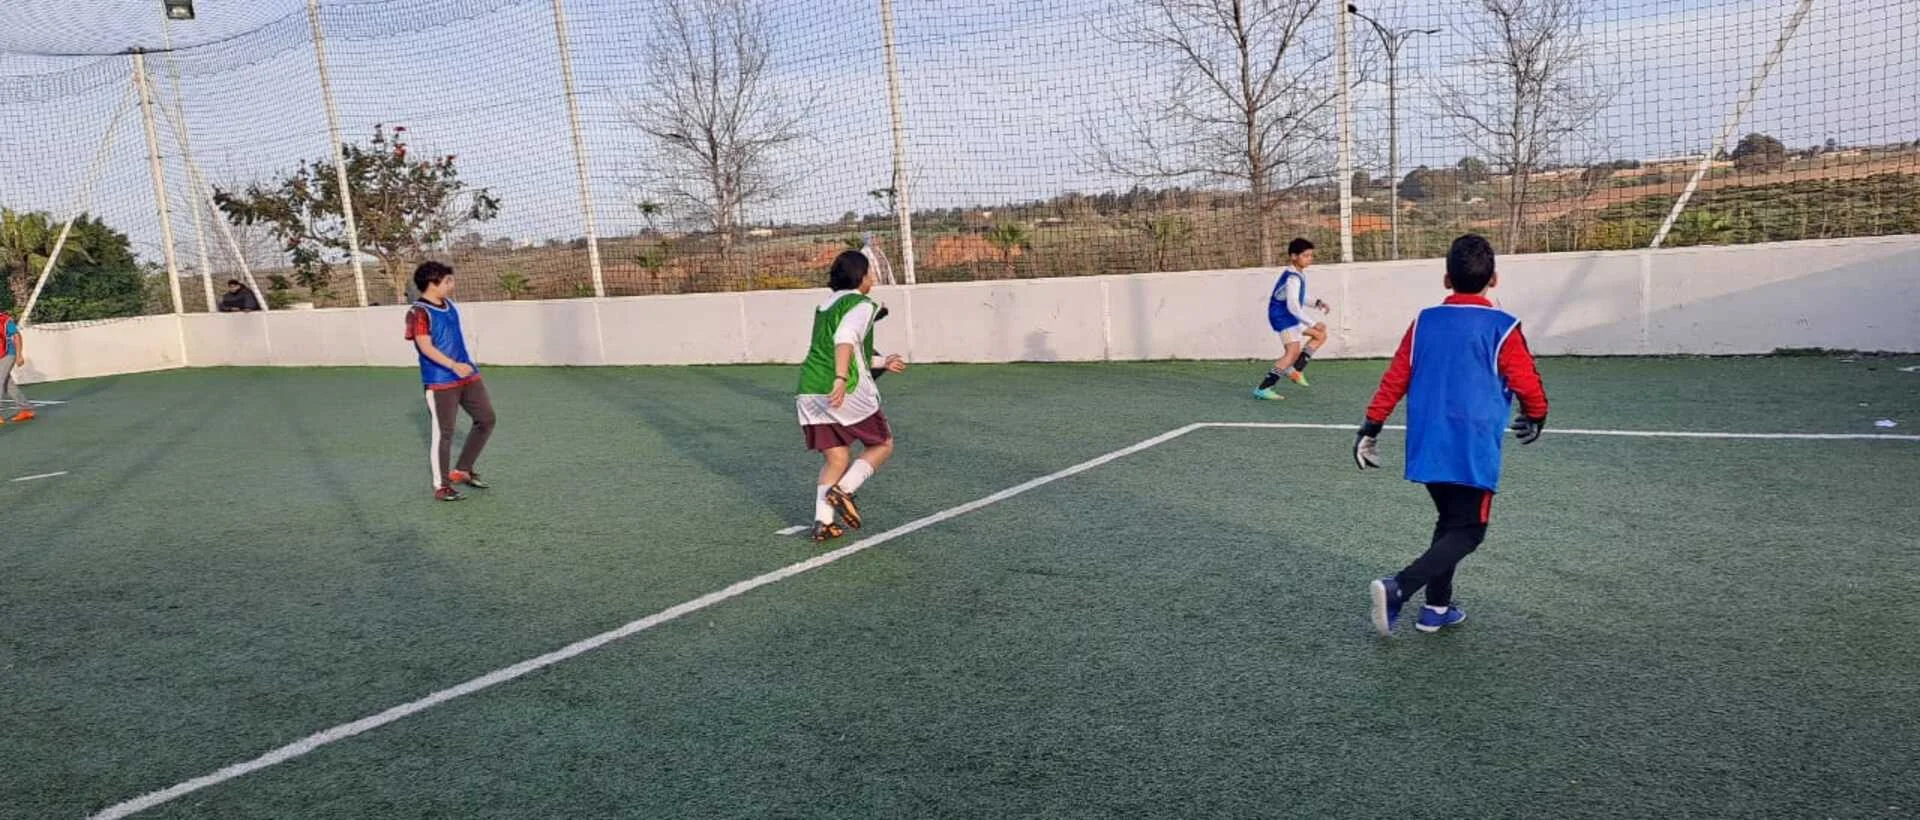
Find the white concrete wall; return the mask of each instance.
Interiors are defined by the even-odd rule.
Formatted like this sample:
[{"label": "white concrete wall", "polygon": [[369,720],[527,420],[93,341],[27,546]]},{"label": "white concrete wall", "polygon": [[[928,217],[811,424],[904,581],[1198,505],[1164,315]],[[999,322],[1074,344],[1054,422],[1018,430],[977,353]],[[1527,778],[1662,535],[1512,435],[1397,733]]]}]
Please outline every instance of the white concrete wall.
[{"label": "white concrete wall", "polygon": [[[1546,355],[1753,354],[1790,346],[1920,352],[1920,236],[1707,248],[1502,257],[1496,299],[1523,319],[1535,350]],[[1237,270],[1061,279],[955,283],[879,289],[875,294],[892,312],[878,330],[879,347],[924,362],[1062,361],[1268,358],[1277,352],[1264,310],[1273,270]],[[796,361],[805,353],[813,307],[825,291],[777,291],[650,297],[462,304],[471,350],[482,363],[539,365],[669,365]],[[409,365],[415,357],[402,337],[404,306],[241,315],[190,315],[28,329],[33,378],[64,378],[180,366],[183,342],[189,365]],[[1311,295],[1334,304],[1328,357],[1389,356],[1416,311],[1443,298],[1441,261],[1419,261],[1320,266],[1310,271]]]},{"label": "white concrete wall", "polygon": [[182,350],[180,316],[164,315],[25,327],[21,332],[27,363],[16,375],[25,383],[171,369],[185,366]]}]

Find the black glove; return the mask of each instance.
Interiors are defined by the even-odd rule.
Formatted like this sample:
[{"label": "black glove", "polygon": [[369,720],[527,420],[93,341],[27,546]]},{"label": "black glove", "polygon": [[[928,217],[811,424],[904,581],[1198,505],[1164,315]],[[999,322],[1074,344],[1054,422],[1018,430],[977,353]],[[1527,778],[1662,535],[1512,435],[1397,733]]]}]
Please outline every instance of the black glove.
[{"label": "black glove", "polygon": [[1528,445],[1538,441],[1544,430],[1546,419],[1521,416],[1515,419],[1510,427],[1519,443],[1523,445]]},{"label": "black glove", "polygon": [[1377,438],[1383,430],[1383,423],[1364,420],[1357,433],[1353,452],[1356,465],[1361,470],[1376,469],[1381,466],[1377,443]]}]

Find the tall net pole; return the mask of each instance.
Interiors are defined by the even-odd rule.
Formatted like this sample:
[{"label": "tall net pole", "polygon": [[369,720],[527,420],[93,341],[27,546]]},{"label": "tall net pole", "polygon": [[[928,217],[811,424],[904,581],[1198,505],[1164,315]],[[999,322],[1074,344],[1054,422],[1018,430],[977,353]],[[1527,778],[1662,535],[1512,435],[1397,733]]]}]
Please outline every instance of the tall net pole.
[{"label": "tall net pole", "polygon": [[142,111],[146,144],[157,208],[162,241],[162,252],[169,281],[172,309],[175,314],[183,313],[183,304],[169,202],[154,110],[150,81],[146,71],[145,53],[136,49],[132,54],[133,79]]},{"label": "tall net pole", "polygon": [[902,86],[895,45],[895,27],[892,0],[880,0],[883,32],[883,45],[886,67],[892,130],[892,187],[894,191],[896,217],[899,229],[904,281],[908,284],[916,284],[916,259],[914,246],[907,164],[907,151],[902,96]]},{"label": "tall net pole", "polygon": [[589,174],[588,157],[583,131],[563,0],[553,0],[552,4],[565,99],[567,105],[585,233],[593,292],[596,297],[606,297],[606,290]]},{"label": "tall net pole", "polygon": [[[218,232],[225,241],[247,287],[253,292],[262,312],[271,310],[266,295],[255,280],[244,252],[226,221],[222,216],[213,192],[192,153],[183,148],[183,157],[191,190],[189,198],[196,208],[206,208]],[[184,145],[184,112],[176,113],[163,108],[176,137]],[[203,253],[202,266],[210,264]],[[210,311],[216,310],[214,303],[210,302]]]},{"label": "tall net pole", "polygon": [[[162,22],[166,64],[171,87],[172,107],[168,115],[174,126],[174,134],[182,155],[190,159],[192,155],[189,132],[185,124],[184,106],[182,101],[180,75],[174,55],[171,18],[163,17]],[[187,199],[195,235],[195,247],[203,288],[207,313],[218,312],[208,248],[207,233],[192,174],[189,172],[189,194]]]},{"label": "tall net pole", "polygon": [[1350,16],[1345,1],[1336,3],[1336,46],[1339,144],[1338,149],[1338,169],[1340,256],[1342,262],[1353,262],[1353,176],[1352,89],[1350,80],[1349,55]]},{"label": "tall net pole", "polygon": [[349,261],[355,282],[356,296],[359,306],[366,307],[369,301],[349,177],[346,170],[341,128],[327,61],[324,32],[320,17],[318,0],[308,0],[307,6],[320,87],[327,116],[331,151],[339,186],[342,211],[349,248]]}]

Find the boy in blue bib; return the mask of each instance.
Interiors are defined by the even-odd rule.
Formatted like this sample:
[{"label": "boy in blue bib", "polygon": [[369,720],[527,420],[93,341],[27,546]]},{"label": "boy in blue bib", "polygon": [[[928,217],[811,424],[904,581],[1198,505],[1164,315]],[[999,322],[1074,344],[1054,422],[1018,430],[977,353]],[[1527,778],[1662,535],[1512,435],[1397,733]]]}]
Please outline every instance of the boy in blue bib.
[{"label": "boy in blue bib", "polygon": [[1362,470],[1380,467],[1377,439],[1394,408],[1404,397],[1407,403],[1406,479],[1426,485],[1439,516],[1428,551],[1397,574],[1371,583],[1372,622],[1383,637],[1390,634],[1404,602],[1424,588],[1426,600],[1415,627],[1430,634],[1463,622],[1466,614],[1451,599],[1455,567],[1483,541],[1489,525],[1492,499],[1499,486],[1503,442],[1514,397],[1519,399],[1520,417],[1509,426],[1523,445],[1539,439],[1548,413],[1548,400],[1518,319],[1493,305],[1484,292],[1498,283],[1492,247],[1482,236],[1468,234],[1455,240],[1448,254],[1445,286],[1454,292],[1440,305],[1423,310],[1407,331],[1369,407],[1355,441],[1354,459]]},{"label": "boy in blue bib", "polygon": [[[420,295],[407,314],[405,338],[415,345],[429,413],[432,420],[429,458],[436,501],[457,501],[465,498],[453,485],[461,484],[478,489],[487,488],[474,467],[491,434],[496,418],[483,381],[468,352],[457,307],[450,298],[454,285],[454,272],[448,265],[429,261],[417,267],[413,280]],[[458,460],[448,469],[458,410],[464,410],[473,421]]]}]

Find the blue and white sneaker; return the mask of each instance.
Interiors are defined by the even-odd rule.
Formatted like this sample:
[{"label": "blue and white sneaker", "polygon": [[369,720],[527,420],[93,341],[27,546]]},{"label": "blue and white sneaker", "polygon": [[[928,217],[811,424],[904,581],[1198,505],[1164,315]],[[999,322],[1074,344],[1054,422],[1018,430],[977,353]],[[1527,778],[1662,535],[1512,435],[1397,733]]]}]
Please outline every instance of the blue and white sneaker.
[{"label": "blue and white sneaker", "polygon": [[1435,633],[1447,627],[1458,625],[1466,619],[1466,613],[1458,605],[1449,607],[1443,614],[1429,607],[1422,607],[1415,625],[1416,629],[1424,633]]},{"label": "blue and white sneaker", "polygon": [[1381,637],[1391,636],[1393,624],[1399,616],[1404,598],[1397,580],[1391,577],[1374,580],[1370,585],[1372,622]]}]

